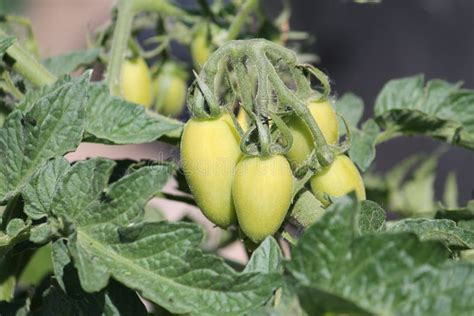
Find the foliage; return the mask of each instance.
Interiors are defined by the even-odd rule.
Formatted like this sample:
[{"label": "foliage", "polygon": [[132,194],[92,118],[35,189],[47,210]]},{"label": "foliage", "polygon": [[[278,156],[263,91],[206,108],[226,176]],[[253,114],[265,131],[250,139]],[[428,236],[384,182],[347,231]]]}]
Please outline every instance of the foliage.
[{"label": "foliage", "polygon": [[[300,34],[288,29],[289,7],[285,0],[281,15],[270,19],[259,0],[198,2],[198,7],[179,6],[171,1],[118,0],[112,20],[91,36],[90,48],[38,61],[35,41],[28,22],[5,15],[0,24],[0,315],[68,315],[75,314],[140,315],[168,313],[206,315],[320,315],[341,314],[428,315],[469,315],[473,314],[474,274],[474,200],[460,207],[455,174],[448,176],[441,201],[436,198],[434,187],[439,150],[426,157],[420,154],[407,158],[382,175],[373,168],[377,145],[397,137],[417,135],[434,138],[447,144],[474,150],[474,91],[439,79],[425,81],[423,75],[391,80],[382,88],[374,104],[374,115],[361,123],[365,108],[364,101],[351,92],[334,99],[327,76],[309,63]],[[176,151],[186,124],[157,112],[161,107],[149,110],[123,99],[118,80],[123,59],[140,56],[149,62],[154,80],[160,75],[160,67],[172,63],[191,78],[192,69],[200,69],[188,91],[187,105],[193,121],[210,125],[225,114],[225,122],[239,138],[232,146],[236,154],[234,165],[243,154],[262,164],[278,156],[285,166],[285,184],[260,169],[261,176],[247,169],[233,200],[231,188],[183,175],[180,165],[169,161],[136,161],[95,158],[72,162],[64,157],[84,142],[112,145],[166,142]],[[218,241],[209,241],[202,227],[191,220],[169,221],[147,202],[157,197],[202,206],[214,204],[213,193],[219,194],[227,207],[238,206],[238,222],[220,233]],[[354,192],[341,197],[324,188],[311,190],[310,182],[346,152],[364,174],[367,200],[358,201]],[[220,164],[216,156],[226,153],[223,134],[211,129],[202,135],[193,134],[186,160],[197,159],[197,148],[202,149],[205,163]],[[322,100],[341,116],[337,128],[342,138],[328,145],[317,120],[306,107],[309,103]],[[307,129],[308,149],[300,166],[290,168],[285,157],[293,144],[287,123],[296,118]],[[193,65],[187,60],[179,60],[172,49],[176,42],[192,50],[194,35],[200,34],[207,61]],[[245,247],[250,257],[244,266],[219,255],[221,250],[234,241]],[[137,41],[137,35],[147,28],[156,32],[144,41]],[[25,40],[11,31],[20,25],[28,32]],[[247,126],[239,125],[235,113],[244,110]],[[272,195],[284,184],[284,204]],[[250,226],[259,235],[252,241],[244,235]],[[234,182],[235,175],[223,172],[226,182]],[[266,221],[262,222],[260,205],[265,205]],[[106,68],[105,76],[89,69]],[[205,136],[213,146],[203,146]],[[174,192],[163,188],[175,184]],[[269,232],[259,233],[271,223]],[[344,174],[337,181],[348,182]]]}]

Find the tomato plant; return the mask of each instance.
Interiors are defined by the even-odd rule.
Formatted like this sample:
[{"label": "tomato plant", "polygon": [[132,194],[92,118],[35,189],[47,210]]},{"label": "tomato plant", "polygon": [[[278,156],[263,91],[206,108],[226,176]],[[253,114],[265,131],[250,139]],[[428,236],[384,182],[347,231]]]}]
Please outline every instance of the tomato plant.
[{"label": "tomato plant", "polygon": [[[456,176],[448,176],[441,200],[434,191],[436,164],[442,152],[409,157],[384,174],[374,168],[378,145],[403,136],[422,136],[474,151],[474,91],[439,79],[426,81],[422,75],[390,80],[379,92],[372,111],[353,93],[337,94],[327,74],[312,64],[318,59],[305,49],[312,35],[290,28],[290,2],[283,1],[282,10],[275,17],[261,0],[199,1],[189,7],[166,0],[117,0],[109,22],[87,36],[89,48],[47,58],[41,57],[31,24],[26,18],[3,14],[0,25],[0,315],[80,315],[84,314],[145,315],[177,314],[220,315],[471,315],[474,278],[474,201],[459,206]],[[124,144],[135,158],[144,144],[153,147],[156,159],[117,159],[94,152],[84,159],[68,154],[82,149],[81,143],[112,146]]]}]

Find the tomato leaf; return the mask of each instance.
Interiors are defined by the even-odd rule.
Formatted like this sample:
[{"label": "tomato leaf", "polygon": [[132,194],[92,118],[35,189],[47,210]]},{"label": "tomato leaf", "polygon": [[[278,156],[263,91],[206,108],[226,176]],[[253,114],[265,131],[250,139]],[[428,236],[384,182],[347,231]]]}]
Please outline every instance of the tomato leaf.
[{"label": "tomato leaf", "polygon": [[349,156],[359,167],[363,171],[367,170],[367,169],[375,158],[376,152],[375,147],[376,139],[380,132],[380,129],[374,120],[368,119],[363,125],[361,130],[353,128],[351,132],[352,140],[351,147],[349,151]]},{"label": "tomato leaf", "polygon": [[[367,170],[367,169],[375,158],[376,151],[375,150],[376,139],[380,132],[380,129],[377,124],[373,119],[369,119],[363,124],[361,129],[358,128],[359,121],[362,117],[364,108],[364,104],[361,98],[351,93],[346,93],[336,101],[336,109],[339,114],[343,116],[346,123],[347,123],[351,133],[351,147],[349,151],[349,156],[359,167],[363,171]],[[342,136],[346,134],[346,128],[342,119],[339,119],[339,134]]]},{"label": "tomato leaf", "polygon": [[458,146],[474,149],[474,90],[461,89],[459,84],[453,84],[437,79],[428,81],[424,87],[424,79],[422,75],[388,81],[376,99],[374,110],[378,124],[389,133],[401,133],[407,135],[424,135],[433,137]]},{"label": "tomato leaf", "polygon": [[470,249],[474,248],[474,232],[457,226],[454,221],[445,219],[404,219],[390,225],[387,230],[391,232],[413,232],[422,240],[436,240],[440,241],[449,247],[454,247],[457,249]]},{"label": "tomato leaf", "polygon": [[244,272],[278,273],[283,273],[283,266],[282,262],[283,258],[280,247],[274,238],[270,236],[265,239],[254,252],[244,270]]},{"label": "tomato leaf", "polygon": [[[337,99],[335,108],[337,113],[344,117],[346,122],[350,128],[357,128],[359,122],[362,117],[364,109],[364,103],[362,99],[354,94],[351,93],[347,93]],[[339,135],[345,135],[346,131],[345,127],[341,119],[339,119]]]},{"label": "tomato leaf", "polygon": [[301,297],[306,310],[316,309],[325,311],[351,313],[428,315],[467,314],[472,313],[471,295],[474,291],[474,265],[449,261],[449,252],[439,243],[432,241],[421,242],[416,236],[409,233],[381,233],[358,236],[354,232],[354,218],[359,211],[356,203],[345,202],[335,206],[318,222],[307,230],[292,253],[292,259],[287,266],[307,295]]},{"label": "tomato leaf", "polygon": [[0,182],[0,201],[4,201],[12,197],[28,183],[32,176],[45,162],[54,157],[62,155],[75,149],[81,141],[85,123],[84,99],[86,95],[85,88],[87,76],[83,76],[77,81],[67,81],[52,92],[36,99],[26,113],[16,110],[10,113],[0,131]]},{"label": "tomato leaf", "polygon": [[384,210],[376,203],[370,200],[361,201],[360,211],[356,218],[358,222],[357,226],[359,230],[360,235],[377,232],[383,230],[385,227],[385,220],[386,214]]},{"label": "tomato leaf", "polygon": [[69,74],[80,67],[86,65],[88,65],[95,61],[101,53],[102,50],[99,48],[91,48],[93,49],[79,51],[69,52],[68,53],[52,57],[46,59],[42,62],[45,67],[53,73],[58,76]]},{"label": "tomato leaf", "polygon": [[88,91],[90,99],[86,108],[86,140],[95,142],[113,144],[131,144],[151,142],[156,140],[164,136],[171,138],[176,138],[180,136],[183,124],[176,120],[148,111],[142,106],[128,102],[120,98],[111,96],[106,85],[102,84],[91,84]]},{"label": "tomato leaf", "polygon": [[[176,313],[192,312],[210,314],[241,313],[261,305],[270,297],[274,288],[278,287],[281,276],[271,271],[264,273],[260,271],[239,273],[224,263],[222,259],[202,252],[199,247],[204,235],[197,225],[188,223],[144,222],[144,206],[167,182],[173,169],[170,165],[137,165],[129,170],[126,175],[107,186],[114,164],[106,159],[91,159],[71,165],[60,177],[37,175],[42,178],[58,183],[47,187],[56,187],[46,203],[50,208],[44,211],[50,220],[62,222],[65,226],[61,230],[68,238],[66,251],[64,244],[53,243],[53,262],[58,280],[64,279],[64,268],[68,263],[66,257],[70,254],[78,271],[81,286],[88,292],[97,292],[106,287],[112,277],[130,288],[136,289],[142,296]],[[268,259],[278,267],[279,253],[274,242],[269,241],[262,246],[254,261],[266,260],[266,250],[270,251]],[[41,172],[52,174],[53,168],[44,167]],[[53,160],[50,165],[60,164]]]},{"label": "tomato leaf", "polygon": [[[109,144],[135,144],[151,142],[164,137],[168,140],[176,140],[180,135],[184,124],[179,121],[166,117],[150,111],[146,111],[143,106],[131,103],[117,97],[111,96],[106,85],[101,83],[89,83],[85,85],[84,95],[85,121],[85,128],[84,141]],[[16,107],[25,113],[29,112],[33,104],[34,104],[45,95],[56,93],[65,84],[71,81],[70,77],[65,76],[59,79],[54,84],[35,90],[28,90],[24,98]]]},{"label": "tomato leaf", "polygon": [[59,180],[69,168],[69,164],[63,157],[49,161],[36,172],[25,187],[22,193],[25,202],[24,211],[30,218],[37,219],[49,215],[50,206],[51,204],[53,195],[57,188]]}]

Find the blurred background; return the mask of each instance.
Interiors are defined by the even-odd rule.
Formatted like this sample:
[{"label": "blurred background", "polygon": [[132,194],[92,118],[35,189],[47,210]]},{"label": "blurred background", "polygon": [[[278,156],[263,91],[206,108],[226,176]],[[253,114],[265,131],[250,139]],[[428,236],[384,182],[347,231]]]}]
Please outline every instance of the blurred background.
[{"label": "blurred background", "polygon": [[[320,57],[319,67],[329,74],[333,84],[333,90],[338,95],[351,91],[363,98],[366,104],[365,117],[370,116],[376,95],[389,79],[424,73],[427,79],[440,78],[453,82],[463,81],[466,88],[474,88],[474,2],[470,0],[385,0],[378,4],[360,4],[342,0],[296,0],[292,2],[293,9],[290,27],[295,30],[307,31],[316,38],[310,49]],[[89,33],[108,19],[114,0],[0,0],[0,11],[24,15],[32,20],[42,55],[46,57],[86,47],[85,34]],[[461,205],[473,196],[474,180],[473,154],[461,148],[450,147],[440,160],[436,183],[437,195],[440,196],[447,173],[454,170],[459,180],[459,197]],[[382,144],[377,148],[376,169],[387,170],[404,158],[416,152],[430,153],[443,144],[427,138],[415,137],[398,139]],[[72,159],[77,159],[94,154],[119,158],[138,154],[146,158],[157,158],[159,151],[156,146],[151,145],[136,147],[106,147],[94,145],[84,145]],[[277,12],[281,4],[277,1],[267,0],[265,4],[269,10]],[[186,4],[196,2],[187,0]]]}]

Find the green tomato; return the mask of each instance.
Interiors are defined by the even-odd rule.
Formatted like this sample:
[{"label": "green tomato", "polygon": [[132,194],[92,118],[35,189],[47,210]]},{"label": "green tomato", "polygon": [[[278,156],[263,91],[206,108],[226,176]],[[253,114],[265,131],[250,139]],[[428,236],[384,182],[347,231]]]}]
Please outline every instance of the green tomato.
[{"label": "green tomato", "polygon": [[208,39],[206,27],[204,26],[199,27],[191,43],[191,53],[194,65],[195,65],[196,69],[200,69],[205,63],[212,53],[213,51],[211,43]]},{"label": "green tomato", "polygon": [[138,57],[134,59],[126,60],[122,64],[120,84],[122,95],[127,101],[142,105],[146,108],[150,108],[152,101],[150,69],[143,58]]},{"label": "green tomato", "polygon": [[209,120],[191,118],[185,125],[181,141],[181,158],[186,179],[198,205],[207,218],[221,228],[225,228],[237,221],[232,196],[232,183],[237,163],[241,156],[240,145],[240,137],[229,114],[224,114],[218,118]]},{"label": "green tomato", "polygon": [[267,158],[257,157],[247,157],[243,159],[238,163],[234,178],[232,191],[239,224],[245,235],[254,242],[260,242],[266,237],[275,233],[280,227],[288,211],[292,197],[293,183],[292,171],[288,162],[283,156],[278,155]]},{"label": "green tomato", "polygon": [[[287,124],[293,137],[293,144],[288,153],[287,154],[289,161],[297,166],[302,164],[308,157],[314,148],[313,143],[313,138],[310,131],[304,122],[300,118],[296,116],[291,117]],[[319,127],[328,144],[335,144],[338,139],[338,126],[336,114],[329,100],[322,102],[313,102],[308,105],[308,107],[312,115]]]},{"label": "green tomato", "polygon": [[339,197],[347,194],[353,191],[355,191],[358,200],[366,200],[366,195],[363,180],[358,170],[350,158],[344,155],[338,155],[333,162],[333,163],[311,178],[310,182],[312,190],[316,197],[326,206],[330,203],[324,196],[324,194],[335,197]]},{"label": "green tomato", "polygon": [[155,96],[155,109],[160,113],[167,116],[177,116],[183,111],[185,103],[187,87],[185,76],[183,76],[173,63],[166,63],[160,71],[153,84]]}]

